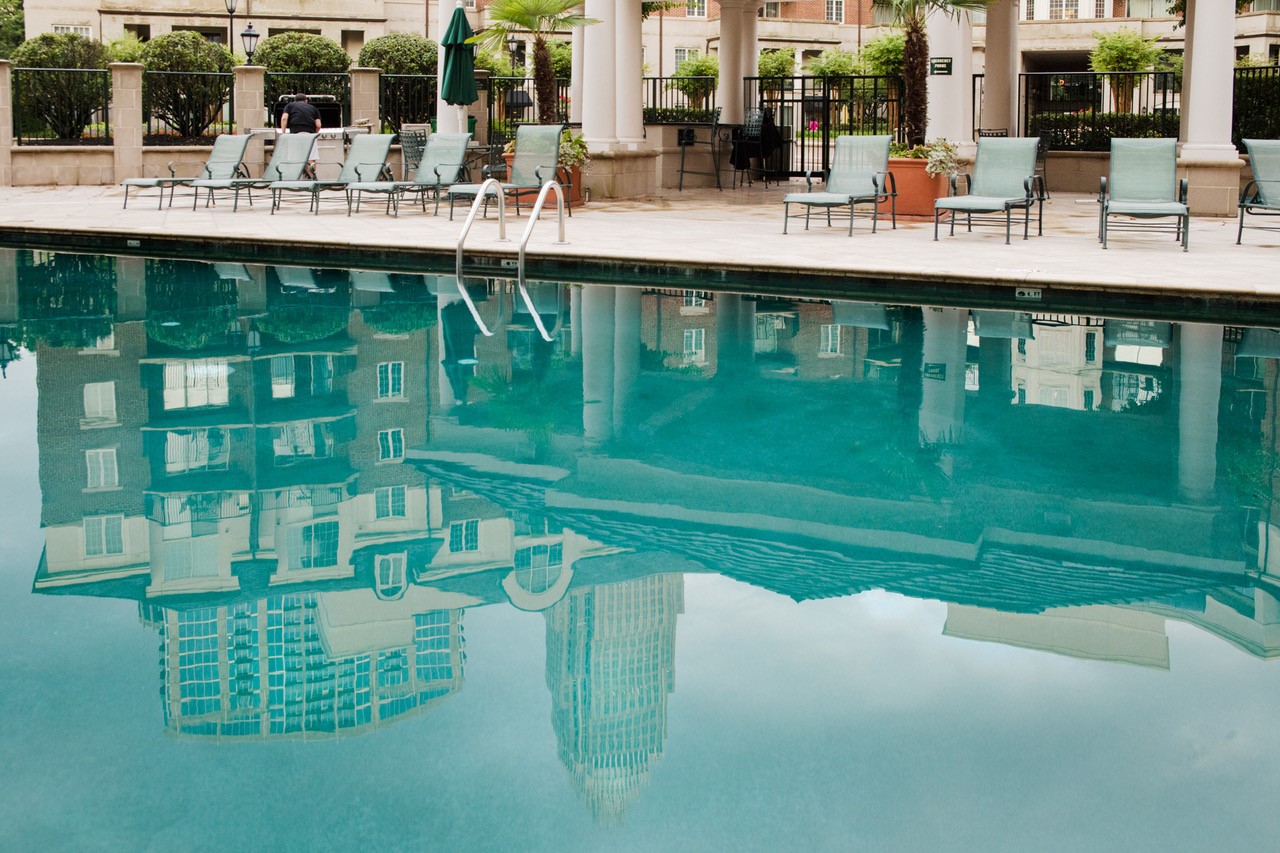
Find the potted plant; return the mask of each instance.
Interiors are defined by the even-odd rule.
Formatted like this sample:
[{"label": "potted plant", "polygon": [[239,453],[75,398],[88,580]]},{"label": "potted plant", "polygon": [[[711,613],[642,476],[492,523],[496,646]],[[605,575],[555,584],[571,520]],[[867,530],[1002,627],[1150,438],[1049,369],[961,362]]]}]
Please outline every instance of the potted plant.
[{"label": "potted plant", "polygon": [[[909,146],[895,144],[891,149],[889,170],[893,173],[897,190],[896,211],[898,215],[919,216],[933,216],[935,200],[947,193],[947,180],[958,171],[959,164],[956,146],[945,139],[938,138],[925,145]],[[882,206],[883,212],[888,213],[888,204]]]},{"label": "potted plant", "polygon": [[[559,163],[567,175],[570,186],[569,200],[576,204],[582,203],[582,177],[589,172],[590,158],[585,137],[581,134],[574,135],[570,130],[566,130],[561,139],[559,154]],[[504,145],[503,155],[509,174],[514,159],[515,143],[512,139]]]}]

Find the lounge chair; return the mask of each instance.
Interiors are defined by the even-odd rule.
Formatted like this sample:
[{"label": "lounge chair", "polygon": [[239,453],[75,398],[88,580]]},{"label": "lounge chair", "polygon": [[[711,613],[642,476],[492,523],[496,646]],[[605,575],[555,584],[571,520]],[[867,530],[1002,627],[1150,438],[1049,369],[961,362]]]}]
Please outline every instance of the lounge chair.
[{"label": "lounge chair", "polygon": [[784,198],[784,235],[792,216],[789,212],[790,205],[795,204],[804,205],[805,230],[809,230],[810,214],[813,207],[825,208],[828,226],[831,225],[833,209],[849,207],[849,235],[852,236],[855,205],[862,203],[871,203],[872,233],[877,230],[880,204],[889,202],[892,226],[896,229],[896,185],[892,174],[887,170],[891,139],[888,135],[878,136],[841,136],[837,138],[831,168],[827,176],[825,191],[813,192],[812,173],[806,174],[807,192],[788,193]]},{"label": "lounge chair", "polygon": [[141,178],[128,178],[121,183],[125,188],[124,208],[127,208],[130,188],[157,188],[161,191],[157,209],[164,207],[165,188],[169,190],[169,202],[171,206],[175,188],[180,185],[188,185],[198,179],[227,179],[243,174],[243,158],[251,136],[245,135],[222,134],[217,137],[209,156],[198,175],[193,178],[177,178],[173,163],[168,164],[171,177]]},{"label": "lounge chair", "polygon": [[418,193],[424,213],[427,193],[434,193],[436,202],[435,214],[439,212],[440,194],[457,180],[462,169],[471,135],[467,133],[437,133],[427,138],[426,146],[421,155],[413,181],[356,182],[348,185],[348,213],[351,214],[353,198],[355,210],[359,211],[360,200],[362,193],[383,193],[387,195],[387,212],[398,216],[400,199],[405,193]]},{"label": "lounge chair", "polygon": [[215,190],[230,190],[234,193],[233,211],[238,210],[239,195],[243,189],[252,207],[252,188],[265,189],[277,181],[289,181],[301,179],[308,163],[315,135],[311,133],[282,134],[275,139],[272,156],[260,178],[234,177],[226,179],[204,179],[192,181],[191,185],[195,190],[193,211],[197,205],[201,189],[207,190],[206,207],[212,202]]},{"label": "lounge chair", "polygon": [[327,190],[346,190],[351,183],[377,181],[384,177],[391,178],[386,162],[394,136],[393,134],[362,134],[354,137],[342,169],[337,178],[332,180],[287,180],[275,181],[269,185],[272,195],[272,214],[278,209],[284,192],[302,192],[310,195],[310,209],[315,215],[319,213],[320,194]]},{"label": "lounge chair", "polygon": [[[1264,140],[1244,139],[1243,142],[1249,157],[1253,177],[1241,195],[1239,203],[1239,221],[1237,244],[1241,243],[1242,234],[1245,227],[1245,215],[1280,216],[1280,140]],[[1260,230],[1280,231],[1280,225],[1249,225]]]},{"label": "lounge chair", "polygon": [[[1014,138],[980,137],[972,176],[962,174],[950,176],[950,195],[935,202],[935,242],[938,238],[939,219],[944,211],[950,211],[950,234],[954,235],[957,216],[964,215],[967,229],[971,231],[976,214],[1004,213],[1003,217],[978,216],[978,222],[1003,222],[1006,232],[1006,244],[1011,243],[1012,211],[1020,208],[1024,210],[1024,240],[1029,238],[1029,222],[1032,205],[1038,206],[1038,235],[1042,234],[1044,194],[1042,180],[1035,174],[1038,138]],[[967,182],[967,194],[959,195],[960,180]]]},{"label": "lounge chair", "polygon": [[[571,186],[567,172],[559,166],[560,143],[565,129],[565,125],[519,125],[515,139],[514,154],[509,177],[501,185],[501,191],[513,197],[518,216],[521,195],[536,194],[547,181],[557,180],[565,190],[565,200],[571,217],[572,212],[569,200]],[[482,184],[467,183],[450,185],[448,192],[450,200],[450,220],[453,216],[453,205],[456,198],[476,197]],[[490,175],[491,167],[485,166],[483,172],[486,178]]]},{"label": "lounge chair", "polygon": [[[1101,177],[1099,238],[1105,250],[1109,230],[1173,230],[1184,251],[1188,251],[1189,229],[1189,211],[1187,203],[1188,183],[1186,179],[1178,180],[1176,174],[1176,139],[1129,139],[1117,138],[1111,140],[1110,177]],[[1108,220],[1113,216],[1126,216],[1137,220],[1175,217],[1176,227],[1131,223],[1111,225]]]}]

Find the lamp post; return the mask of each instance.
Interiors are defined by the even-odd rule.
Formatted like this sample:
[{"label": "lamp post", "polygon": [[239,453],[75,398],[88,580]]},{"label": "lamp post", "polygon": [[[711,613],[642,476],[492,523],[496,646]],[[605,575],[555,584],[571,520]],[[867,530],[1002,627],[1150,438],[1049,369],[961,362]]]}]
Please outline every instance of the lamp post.
[{"label": "lamp post", "polygon": [[260,35],[254,28],[251,22],[241,34],[242,44],[244,48],[246,56],[246,65],[252,65],[252,60]]},{"label": "lamp post", "polygon": [[226,46],[229,51],[233,51],[234,39],[234,15],[237,9],[238,4],[238,0],[224,0],[224,4],[229,17]]},{"label": "lamp post", "polygon": [[520,43],[518,39],[511,37],[506,42],[510,56],[511,68],[511,77],[516,78],[516,60],[517,56],[516,52]]}]

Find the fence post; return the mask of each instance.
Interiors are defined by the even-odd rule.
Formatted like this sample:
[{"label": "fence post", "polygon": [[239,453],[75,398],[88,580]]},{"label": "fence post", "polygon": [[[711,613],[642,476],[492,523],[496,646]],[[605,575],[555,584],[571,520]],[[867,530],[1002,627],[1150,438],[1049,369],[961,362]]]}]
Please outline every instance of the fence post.
[{"label": "fence post", "polygon": [[473,139],[480,145],[488,145],[490,128],[488,118],[490,114],[489,104],[492,97],[492,90],[490,82],[491,72],[484,69],[477,69],[475,73],[479,97],[476,102],[467,108],[467,117],[476,117],[476,131]]},{"label": "fence post", "polygon": [[382,125],[380,111],[380,68],[351,68],[350,74],[351,88],[351,124],[358,125],[367,121],[375,134],[381,132]]},{"label": "fence post", "polygon": [[111,81],[111,97],[110,120],[113,143],[114,182],[118,183],[129,177],[143,176],[143,158],[142,153],[144,129],[142,103],[143,66],[138,63],[110,63]]},{"label": "fence post", "polygon": [[[247,133],[253,128],[267,125],[265,101],[265,66],[237,66],[233,68],[234,77],[233,90],[233,118],[236,133]],[[250,140],[244,159],[246,164],[253,167],[252,174],[259,175],[265,164],[264,144],[261,137],[255,137]]]},{"label": "fence post", "polygon": [[13,113],[12,92],[12,64],[7,60],[0,59],[0,186],[12,186]]}]

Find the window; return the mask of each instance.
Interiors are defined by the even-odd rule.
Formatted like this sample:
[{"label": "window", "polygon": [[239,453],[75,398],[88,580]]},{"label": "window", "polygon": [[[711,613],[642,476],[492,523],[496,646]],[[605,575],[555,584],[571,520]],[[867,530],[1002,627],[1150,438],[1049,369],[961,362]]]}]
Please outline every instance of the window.
[{"label": "window", "polygon": [[1085,334],[1085,362],[1094,362],[1097,360],[1096,345],[1097,333],[1090,332]]},{"label": "window", "polygon": [[707,5],[706,0],[688,0],[686,7],[686,17],[696,17],[705,18],[707,15]]},{"label": "window", "polygon": [[215,534],[187,539],[164,541],[162,548],[163,572],[165,581],[172,581],[196,578],[216,577],[219,573],[220,539]]},{"label": "window", "polygon": [[104,382],[102,383],[89,383],[85,385],[83,390],[84,404],[84,420],[91,423],[112,423],[116,421],[115,382]]},{"label": "window", "polygon": [[198,360],[167,362],[164,367],[163,405],[165,410],[229,405],[229,399],[227,379],[229,374],[228,363],[226,359],[196,359]]},{"label": "window", "polygon": [[762,11],[762,17],[776,19],[781,18],[781,2],[765,2]]},{"label": "window", "polygon": [[376,519],[395,518],[403,518],[406,514],[406,486],[401,486],[377,488],[375,492],[375,515]]},{"label": "window", "polygon": [[706,361],[705,350],[705,329],[684,329],[684,340],[683,355],[686,362],[702,363]]},{"label": "window", "polygon": [[706,304],[707,292],[699,291],[684,290],[683,303],[684,307],[704,307]]},{"label": "window", "polygon": [[273,429],[273,452],[276,466],[290,465],[295,462],[332,456],[334,445],[334,439],[328,424],[314,424],[309,421],[298,421],[284,424]]},{"label": "window", "polygon": [[404,454],[403,433],[401,428],[380,431],[378,435],[379,461],[391,461],[403,459]]},{"label": "window", "polygon": [[822,325],[820,331],[820,336],[819,355],[830,355],[839,354],[841,350],[840,325]]},{"label": "window", "polygon": [[1026,343],[1027,339],[1023,338],[1017,338],[1017,353],[1020,355],[1025,356],[1027,352]]},{"label": "window", "polygon": [[375,576],[375,592],[380,599],[389,600],[396,599],[403,595],[407,586],[406,579],[406,553],[401,553],[390,555],[379,555],[377,558]]},{"label": "window", "polygon": [[1078,17],[1078,7],[1077,0],[1049,0],[1049,16],[1050,20],[1074,19]]},{"label": "window", "polygon": [[296,392],[296,380],[294,358],[289,355],[273,356],[270,360],[271,388],[271,395],[273,399],[286,399],[294,397]]},{"label": "window", "polygon": [[843,22],[844,18],[844,0],[826,0],[826,21]]},{"label": "window", "polygon": [[378,364],[377,369],[377,395],[379,399],[400,398],[404,396],[403,389],[404,362],[387,362]]},{"label": "window", "polygon": [[287,563],[290,569],[300,569],[330,567],[337,565],[337,557],[339,526],[337,520],[328,520],[294,527],[289,530],[287,540]]},{"label": "window", "polygon": [[54,34],[73,34],[82,36],[88,38],[92,37],[91,27],[83,25],[60,25],[56,24],[51,27]]},{"label": "window", "polygon": [[170,431],[165,434],[165,469],[167,474],[177,474],[194,471],[228,470],[230,447],[227,434],[220,429],[195,429],[197,430]]},{"label": "window", "polygon": [[455,553],[478,550],[478,520],[474,519],[461,522],[455,522],[450,525],[449,542],[450,552]]},{"label": "window", "polygon": [[1083,393],[1083,398],[1084,410],[1091,411],[1095,408],[1095,392],[1092,390],[1085,390]]},{"label": "window", "polygon": [[87,517],[83,523],[85,552],[86,557],[93,557],[123,554],[123,515],[113,515],[111,516]]},{"label": "window", "polygon": [[119,485],[116,451],[115,447],[102,449],[87,450],[85,454],[87,470],[87,489],[105,489],[114,488]]},{"label": "window", "polygon": [[115,344],[114,331],[105,336],[97,339],[81,350],[81,354],[104,353],[113,353],[115,350]]},{"label": "window", "polygon": [[1094,13],[1094,18],[1099,19],[1107,18],[1107,10],[1111,0],[1095,0]]},{"label": "window", "polygon": [[1036,5],[1035,0],[1026,0],[1025,7],[1024,20],[1035,20],[1036,16]]},{"label": "window", "polygon": [[563,557],[561,544],[536,546],[518,549],[514,556],[514,565],[517,583],[528,592],[535,594],[541,594],[555,585],[561,574],[561,566]]},{"label": "window", "polygon": [[675,65],[678,66],[687,59],[691,59],[700,55],[700,51],[695,48],[690,48],[676,47],[674,50]]}]

